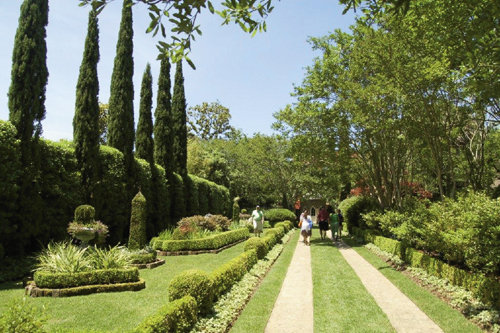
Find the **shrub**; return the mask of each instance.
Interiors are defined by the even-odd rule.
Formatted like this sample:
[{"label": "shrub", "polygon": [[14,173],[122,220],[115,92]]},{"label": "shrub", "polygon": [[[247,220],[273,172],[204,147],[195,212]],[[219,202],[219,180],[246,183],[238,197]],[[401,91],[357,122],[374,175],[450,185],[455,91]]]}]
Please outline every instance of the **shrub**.
[{"label": "shrub", "polygon": [[222,215],[211,215],[207,217],[210,224],[215,224],[217,230],[226,231],[228,231],[231,224],[231,220],[230,220],[226,217]]},{"label": "shrub", "polygon": [[123,269],[129,266],[131,262],[130,256],[128,252],[125,247],[119,246],[109,247],[109,249],[102,249],[95,247],[90,247],[86,254],[91,268],[94,269]]},{"label": "shrub", "polygon": [[88,285],[111,284],[139,281],[139,272],[137,268],[129,268],[125,269],[119,269],[97,270],[75,273],[54,273],[43,271],[36,271],[34,274],[34,280],[38,288],[68,288]]},{"label": "shrub", "polygon": [[89,205],[79,205],[75,210],[74,217],[74,221],[81,224],[90,224],[94,222],[95,218],[95,208]]},{"label": "shrub", "polygon": [[354,196],[344,200],[340,203],[339,208],[344,216],[344,220],[347,225],[350,234],[352,231],[352,227],[356,227],[365,228],[367,227],[362,218],[362,214],[375,210],[380,209],[374,198],[363,196]]},{"label": "shrub", "polygon": [[295,214],[291,211],[287,209],[281,208],[274,208],[264,211],[264,213],[265,219],[269,221],[271,225],[273,225],[277,222],[279,222],[287,220],[294,220],[295,218]]},{"label": "shrub", "polygon": [[213,231],[217,229],[217,225],[214,220],[209,220],[207,217],[199,215],[194,215],[196,216],[186,217],[182,219],[177,223],[178,227],[182,228],[201,229]]},{"label": "shrub", "polygon": [[261,238],[257,237],[250,237],[245,243],[244,250],[245,252],[250,250],[255,249],[257,254],[258,259],[263,259],[267,253],[268,252],[268,248],[266,244]]},{"label": "shrub", "polygon": [[194,250],[207,250],[218,249],[224,246],[249,237],[249,233],[247,229],[239,229],[230,231],[199,239],[177,240],[164,240],[156,238],[152,243],[152,247],[156,250],[171,251]]},{"label": "shrub", "polygon": [[232,212],[232,217],[233,223],[239,223],[240,219],[240,208],[238,202],[240,198],[239,197],[235,197],[233,201]]},{"label": "shrub", "polygon": [[75,246],[68,242],[62,242],[60,243],[49,243],[47,248],[40,253],[37,257],[38,262],[36,266],[36,271],[45,271],[55,273],[75,273],[89,270],[91,266],[89,259],[85,254],[88,248],[80,248]]},{"label": "shrub", "polygon": [[201,313],[208,313],[213,305],[214,293],[210,276],[206,272],[196,269],[192,269],[183,272],[175,276],[171,281],[168,288],[169,296],[169,300],[172,301],[182,298],[189,295],[193,297],[198,305],[198,311]]},{"label": "shrub", "polygon": [[130,250],[135,250],[143,248],[146,244],[146,236],[147,210],[147,206],[146,199],[140,191],[139,191],[132,201],[132,206],[130,224],[129,239],[128,246]]},{"label": "shrub", "polygon": [[215,298],[219,297],[229,290],[230,290],[233,285],[243,277],[258,260],[258,256],[255,250],[250,249],[224,264],[220,266],[210,274],[212,280]]},{"label": "shrub", "polygon": [[171,214],[175,221],[176,220],[186,215],[186,207],[185,192],[183,180],[181,176],[176,173],[174,173],[172,177],[168,178],[173,182],[170,185],[170,191],[171,205],[172,203],[171,210]]},{"label": "shrub", "polygon": [[129,251],[128,255],[129,255],[130,260],[131,264],[145,264],[154,262],[157,258],[157,252],[147,245],[145,248],[140,250],[134,251]]},{"label": "shrub", "polygon": [[43,327],[47,320],[44,315],[42,310],[35,307],[28,302],[26,298],[21,299],[13,299],[4,313],[0,317],[0,332],[39,333],[47,332]]},{"label": "shrub", "polygon": [[155,314],[148,317],[135,329],[135,332],[140,333],[172,332],[179,332],[177,333],[189,332],[194,324],[197,320],[197,312],[198,312],[196,300],[191,296],[186,296],[168,303],[159,309]]}]

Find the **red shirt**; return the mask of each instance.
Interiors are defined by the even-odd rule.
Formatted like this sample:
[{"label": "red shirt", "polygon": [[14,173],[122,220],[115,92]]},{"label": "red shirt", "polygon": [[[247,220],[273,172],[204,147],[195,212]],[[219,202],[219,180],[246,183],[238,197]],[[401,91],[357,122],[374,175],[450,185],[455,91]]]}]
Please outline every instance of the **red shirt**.
[{"label": "red shirt", "polygon": [[328,214],[326,209],[324,208],[319,211],[321,212],[319,212],[317,217],[319,221],[324,221],[328,220]]}]

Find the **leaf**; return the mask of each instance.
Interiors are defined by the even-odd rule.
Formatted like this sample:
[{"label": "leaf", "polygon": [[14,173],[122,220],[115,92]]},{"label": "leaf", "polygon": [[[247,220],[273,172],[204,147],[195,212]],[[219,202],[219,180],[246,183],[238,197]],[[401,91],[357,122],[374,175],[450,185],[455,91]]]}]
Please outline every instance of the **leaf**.
[{"label": "leaf", "polygon": [[207,2],[209,10],[211,14],[214,14],[214,8],[211,2],[212,1],[209,1]]},{"label": "leaf", "polygon": [[186,61],[193,70],[196,70],[196,66],[194,64],[191,60],[191,59],[186,56],[185,59]]}]

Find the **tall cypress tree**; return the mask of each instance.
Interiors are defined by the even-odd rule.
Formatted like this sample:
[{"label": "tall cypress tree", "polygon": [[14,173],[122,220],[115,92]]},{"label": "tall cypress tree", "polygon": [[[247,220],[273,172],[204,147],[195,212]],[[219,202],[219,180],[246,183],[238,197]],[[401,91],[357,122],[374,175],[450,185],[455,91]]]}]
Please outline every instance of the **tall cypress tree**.
[{"label": "tall cypress tree", "polygon": [[173,173],[173,165],[172,132],[171,127],[172,121],[171,98],[170,64],[168,57],[162,58],[160,72],[158,82],[158,89],[157,104],[155,112],[154,137],[155,142],[154,146],[155,152],[154,152],[156,163],[160,164],[165,169],[167,178]]},{"label": "tall cypress tree", "polygon": [[43,203],[40,194],[40,182],[37,181],[41,165],[38,140],[42,132],[41,122],[45,116],[45,91],[48,78],[48,72],[46,64],[46,26],[48,22],[48,0],[25,0],[21,6],[18,27],[16,33],[12,58],[11,83],[8,94],[9,119],[17,129],[17,137],[20,141],[20,160],[22,168],[18,182],[19,189],[16,204],[16,213],[13,219],[17,227],[16,232],[9,239],[10,243],[5,244],[12,254],[22,254],[28,247],[32,249],[36,243],[35,239],[43,233],[42,215],[40,211]]},{"label": "tall cypress tree", "polygon": [[99,104],[98,100],[99,86],[97,71],[97,66],[99,59],[99,35],[97,14],[95,10],[91,10],[89,14],[88,29],[82,63],[81,63],[76,93],[75,113],[73,121],[73,136],[75,144],[75,152],[79,169],[81,170],[82,182],[86,201],[90,203],[97,174],[99,159]]},{"label": "tall cypress tree", "polygon": [[187,141],[186,110],[186,102],[184,88],[184,80],[181,60],[177,64],[174,84],[174,88],[172,102],[172,116],[173,138],[174,171],[183,176],[187,175]]},{"label": "tall cypress tree", "polygon": [[118,40],[111,82],[111,87],[109,105],[108,136],[108,144],[113,147],[123,152],[127,175],[127,179],[133,179],[133,150],[135,134],[133,102],[134,95],[133,80],[133,37],[132,14],[132,0],[124,0]]},{"label": "tall cypress tree", "polygon": [[140,158],[144,159],[150,163],[154,163],[154,148],[152,134],[153,136],[152,105],[152,77],[150,64],[148,62],[144,74],[143,74],[140,97],[140,102],[139,119],[136,136],[136,156]]},{"label": "tall cypress tree", "polygon": [[32,163],[34,136],[36,140],[41,134],[42,129],[41,122],[45,116],[45,91],[48,78],[48,72],[46,64],[46,26],[48,22],[48,0],[25,0],[21,6],[19,22],[15,38],[13,53],[13,63],[11,73],[11,83],[8,94],[9,119],[17,129],[17,135],[21,145],[21,160],[24,168]]}]

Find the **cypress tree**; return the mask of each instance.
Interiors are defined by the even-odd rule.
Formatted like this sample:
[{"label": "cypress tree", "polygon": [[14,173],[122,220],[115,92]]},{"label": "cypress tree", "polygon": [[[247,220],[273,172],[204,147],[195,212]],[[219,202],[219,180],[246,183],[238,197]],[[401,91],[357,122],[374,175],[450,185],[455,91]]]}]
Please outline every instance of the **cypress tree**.
[{"label": "cypress tree", "polygon": [[85,199],[89,203],[92,196],[92,189],[95,182],[98,168],[99,154],[99,104],[98,99],[99,87],[97,71],[97,66],[99,59],[99,36],[97,14],[95,10],[91,10],[89,14],[88,31],[85,43],[85,47],[77,84],[75,112],[73,123],[73,136],[75,144],[75,152],[82,178],[82,183],[84,190]]},{"label": "cypress tree", "polygon": [[18,26],[16,33],[12,58],[11,81],[8,94],[9,119],[18,131],[16,136],[20,141],[20,159],[22,171],[17,183],[19,187],[18,196],[15,205],[17,211],[13,219],[17,227],[16,231],[10,239],[10,244],[7,244],[11,254],[23,254],[26,248],[33,247],[36,243],[35,239],[41,234],[42,218],[41,210],[42,202],[40,195],[40,184],[37,180],[41,166],[38,140],[42,132],[41,122],[45,116],[45,91],[48,78],[48,72],[46,64],[46,26],[48,22],[48,0],[26,0],[21,4]]},{"label": "cypress tree", "polygon": [[122,15],[111,82],[111,87],[109,105],[108,136],[108,144],[124,153],[124,157],[125,165],[129,182],[133,180],[133,150],[135,134],[133,102],[134,95],[133,80],[133,38],[132,15],[132,0],[124,0],[123,4]]},{"label": "cypress tree", "polygon": [[147,209],[146,211],[147,203],[146,199],[140,191],[139,191],[132,201],[129,237],[128,248],[131,250],[137,250],[141,249],[145,246],[147,241],[146,229]]},{"label": "cypress tree", "polygon": [[164,168],[168,179],[173,174],[173,150],[172,133],[171,129],[172,121],[171,98],[170,64],[167,57],[163,57],[161,61],[161,65],[158,83],[158,89],[157,104],[155,112],[154,137],[155,142],[154,147],[154,153],[156,162]]},{"label": "cypress tree", "polygon": [[181,60],[177,64],[174,84],[174,88],[172,102],[172,116],[173,138],[173,143],[174,171],[183,176],[187,175],[187,145],[186,106],[186,102],[184,88],[184,80]]},{"label": "cypress tree", "polygon": [[9,119],[17,129],[17,135],[21,145],[21,160],[24,168],[31,164],[33,152],[33,134],[36,140],[41,135],[42,129],[41,122],[45,116],[45,91],[48,78],[48,72],[46,64],[46,26],[48,22],[48,0],[25,0],[21,6],[19,22],[15,38],[13,53],[13,63],[11,73],[11,83],[8,94]]},{"label": "cypress tree", "polygon": [[152,134],[153,136],[152,106],[152,77],[150,64],[148,63],[144,72],[142,81],[140,97],[140,104],[139,119],[136,136],[136,156],[149,162],[150,164],[154,162],[154,148]]}]

